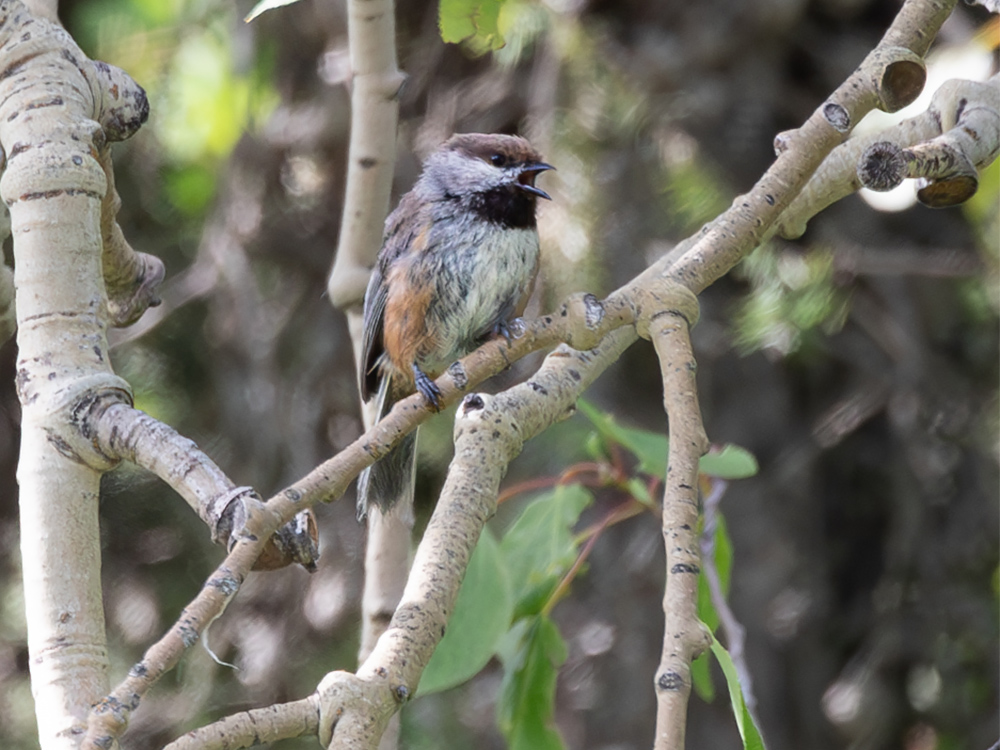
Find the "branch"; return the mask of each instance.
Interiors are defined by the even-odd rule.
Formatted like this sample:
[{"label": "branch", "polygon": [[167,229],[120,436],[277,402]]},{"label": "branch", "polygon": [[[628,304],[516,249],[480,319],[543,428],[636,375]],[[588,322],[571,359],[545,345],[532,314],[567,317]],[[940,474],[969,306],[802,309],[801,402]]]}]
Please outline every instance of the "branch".
[{"label": "branch", "polygon": [[703,230],[692,246],[669,271],[669,276],[698,294],[727,272],[772,232],[771,228],[833,148],[838,146],[862,117],[877,106],[888,111],[895,111],[913,101],[919,93],[925,76],[921,59],[956,0],[907,0],[880,42],[855,71],[800,128],[780,134],[776,140],[777,159],[748,194],[736,198],[731,208]]},{"label": "branch", "polygon": [[456,418],[455,433],[456,453],[440,498],[417,551],[402,601],[373,653],[354,675],[341,672],[329,674],[318,689],[322,706],[320,740],[325,746],[339,748],[371,748],[390,717],[416,690],[421,674],[444,632],[469,559],[485,523],[496,510],[499,483],[510,461],[519,453],[524,443],[572,410],[580,388],[584,388],[628,347],[631,338],[624,329],[606,336],[598,346],[587,352],[560,347],[550,354],[533,378],[498,395],[469,394],[463,401]]},{"label": "branch", "polygon": [[[32,692],[37,706],[40,745],[44,748],[62,747],[81,732],[90,706],[107,690],[109,669],[101,594],[98,503],[100,474],[114,465],[81,433],[77,419],[79,407],[98,401],[132,401],[128,385],[111,371],[106,338],[108,315],[101,265],[101,208],[109,185],[97,155],[109,139],[126,137],[142,123],[144,113],[130,106],[120,109],[116,128],[109,120],[107,81],[58,23],[31,15],[20,2],[0,2],[0,144],[6,159],[0,193],[9,210],[16,269],[16,313],[19,331],[18,392],[22,407],[21,441],[18,477],[20,486],[22,559]],[[140,87],[120,73],[117,94],[134,102],[145,98]],[[42,12],[52,18],[55,3],[44,3]]]},{"label": "branch", "polygon": [[698,462],[709,446],[701,419],[695,378],[696,366],[691,347],[689,330],[697,318],[671,312],[653,317],[649,325],[650,336],[659,357],[663,381],[664,403],[669,420],[669,449],[663,506],[662,522],[667,572],[663,603],[665,617],[663,647],[655,682],[657,701],[656,750],[684,748],[687,703],[691,688],[690,663],[711,645],[711,635],[696,614],[697,588],[700,565],[698,538]]},{"label": "branch", "polygon": [[160,304],[157,290],[165,275],[165,267],[160,259],[151,255],[134,251],[126,240],[115,218],[121,206],[121,200],[115,186],[113,165],[110,156],[110,147],[106,146],[99,153],[99,160],[108,180],[108,190],[102,203],[101,226],[103,245],[102,263],[111,324],[117,327],[126,327],[137,321],[149,307],[154,307]]},{"label": "branch", "polygon": [[926,115],[936,127],[935,137],[922,140],[905,149],[899,144],[882,139],[863,150],[857,165],[858,180],[865,186],[875,190],[886,191],[898,186],[906,178],[919,178],[918,199],[927,206],[938,208],[960,204],[972,196],[978,188],[978,170],[990,164],[1000,151],[1000,73],[984,83],[954,79],[945,83],[935,93]]},{"label": "branch", "polygon": [[[891,189],[907,177],[933,176],[936,172],[945,186],[959,186],[961,190],[948,192],[963,200],[969,197],[979,182],[974,168],[984,166],[994,159],[1000,146],[1000,135],[997,124],[1000,119],[1000,76],[995,76],[986,83],[957,80],[947,81],[936,91],[927,110],[880,132],[852,139],[836,148],[823,162],[806,186],[782,215],[775,232],[790,240],[804,234],[808,220],[833,203],[865,186],[877,190]],[[927,154],[943,150],[947,157],[932,163]],[[925,188],[931,197],[942,188],[938,187]],[[951,164],[952,169],[942,174],[941,166]],[[958,178],[957,183],[948,180],[954,173]]]},{"label": "branch", "polygon": [[285,739],[303,736],[316,736],[319,724],[319,700],[313,695],[301,700],[238,713],[214,723],[190,732],[165,746],[162,750],[238,750]]},{"label": "branch", "polygon": [[[914,78],[922,78],[922,67],[912,58],[923,53],[954,3],[908,0],[880,45],[853,76],[797,131],[785,135],[778,160],[747,196],[736,199],[735,206],[685,244],[683,256],[656,264],[602,303],[590,295],[575,295],[556,313],[531,322],[520,340],[491,342],[454,365],[437,381],[445,405],[455,402],[462,393],[530,351],[568,342],[550,355],[536,377],[495,399],[485,400],[484,415],[492,403],[504,404],[497,417],[501,421],[519,419],[522,441],[564,415],[580,392],[636,339],[637,332],[624,327],[665,312],[663,319],[685,317],[675,286],[697,293],[725,273],[758,243],[817,166],[863,114],[880,102],[886,108],[899,106],[911,98]],[[238,587],[268,535],[298,512],[318,501],[336,499],[361,470],[389,452],[402,437],[430,416],[422,397],[416,394],[399,402],[388,416],[349,447],[267,502],[261,523],[248,523],[226,560],[165,639],[151,649],[132,674],[92,715],[85,747],[97,748],[116,738],[146,691],[224,608],[230,594]],[[369,738],[413,691],[431,649],[440,637],[452,586],[456,590],[464,568],[449,565],[450,549],[422,547],[401,606],[375,650],[355,676],[336,673],[321,685],[324,709],[324,730],[335,731],[349,737],[360,736],[356,723],[369,725]],[[414,612],[423,596],[436,597],[427,618]],[[420,620],[420,640],[406,641],[411,616]],[[486,420],[475,403],[467,405],[468,417]],[[511,393],[524,398],[529,407],[506,402]],[[652,328],[653,336],[666,336],[660,322]],[[433,570],[448,570],[448,576],[426,578]],[[169,653],[169,660],[150,659]]]},{"label": "branch", "polygon": [[[112,461],[128,460],[158,476],[178,493],[210,528],[213,542],[226,546],[245,526],[249,517],[263,513],[263,502],[252,488],[236,486],[220,468],[190,440],[178,434],[175,430],[144,413],[125,404],[115,403],[105,408],[92,410],[85,422],[84,431],[93,435],[98,449]],[[311,510],[302,510],[293,522],[283,526],[271,536],[260,558],[254,566],[254,570],[273,570],[296,562],[313,572],[318,554],[316,547],[316,525]]]},{"label": "branch", "polygon": [[[243,528],[232,535],[230,553],[166,635],[149,648],[124,681],[94,707],[89,716],[87,736],[82,747],[88,750],[98,750],[119,737],[126,727],[130,717],[152,685],[177,664],[186,649],[195,644],[208,625],[220,616],[260,555],[266,540],[281,526],[315,503],[339,498],[359,472],[390,451],[396,443],[432,415],[419,392],[398,402],[390,414],[340,453],[319,466],[308,475],[267,501],[260,512],[249,515]],[[591,295],[575,295],[565,304],[559,314],[538,319],[527,327],[528,334],[508,345],[504,340],[490,342],[453,366],[437,381],[445,404],[453,403],[461,393],[509,366],[508,348],[518,357],[564,340],[585,350],[601,340],[606,333],[636,320],[636,309],[628,295],[620,294],[611,296],[603,305]],[[578,371],[572,368],[565,380],[580,383]],[[579,355],[589,361],[587,353]]]},{"label": "branch", "polygon": [[[327,287],[332,304],[345,311],[358,367],[362,367],[361,356],[363,323],[361,306],[371,269],[381,244],[384,220],[388,211],[395,161],[398,114],[398,94],[406,78],[398,68],[395,44],[395,10],[393,0],[349,0],[348,5],[348,34],[352,73],[352,115],[347,180],[338,249]],[[408,573],[413,519],[412,496],[402,498],[393,512],[385,516],[376,508],[369,511],[359,661],[365,660],[386,627],[402,593]],[[362,410],[366,429],[375,421],[375,403]],[[393,748],[398,744],[394,736],[387,736],[382,747]]]},{"label": "branch", "polygon": [[328,281],[328,293],[334,305],[341,309],[361,306],[370,270],[381,243],[383,225],[388,209],[395,159],[396,132],[398,117],[398,94],[405,80],[398,68],[395,46],[395,14],[393,0],[350,0],[348,4],[348,28],[352,74],[352,112],[348,172],[342,221],[336,259]]}]

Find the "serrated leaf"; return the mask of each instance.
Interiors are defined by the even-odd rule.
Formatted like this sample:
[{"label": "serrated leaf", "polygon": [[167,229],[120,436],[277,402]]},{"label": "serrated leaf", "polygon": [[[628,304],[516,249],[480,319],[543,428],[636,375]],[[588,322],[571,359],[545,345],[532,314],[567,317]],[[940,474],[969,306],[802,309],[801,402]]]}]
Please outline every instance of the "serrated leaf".
[{"label": "serrated leaf", "polygon": [[567,648],[556,626],[547,616],[539,615],[518,622],[505,641],[500,655],[504,665],[504,674],[497,706],[498,725],[507,740],[509,750],[563,750],[565,745],[553,725],[555,692],[558,667],[566,660]]},{"label": "serrated leaf", "polygon": [[265,12],[274,9],[298,2],[300,0],[260,0],[244,18],[244,22],[250,22]]},{"label": "serrated leaf", "polygon": [[711,648],[713,654],[723,670],[729,691],[733,711],[745,750],[766,750],[759,732],[746,706],[736,668],[727,650],[713,637],[713,642]]},{"label": "serrated leaf", "polygon": [[713,450],[701,458],[699,462],[699,471],[704,474],[723,479],[741,479],[756,475],[759,470],[758,463],[752,453],[734,444],[726,444],[717,452]]},{"label": "serrated leaf", "polygon": [[420,696],[451,688],[464,682],[479,672],[491,659],[498,645],[510,626],[513,610],[513,601],[509,579],[498,543],[489,529],[484,529],[472,556],[445,634],[422,675],[418,690]]},{"label": "serrated leaf", "polygon": [[515,617],[537,613],[554,587],[576,559],[577,544],[571,531],[582,511],[592,500],[591,494],[579,485],[562,485],[533,499],[503,537],[500,547],[511,584],[515,606]]}]

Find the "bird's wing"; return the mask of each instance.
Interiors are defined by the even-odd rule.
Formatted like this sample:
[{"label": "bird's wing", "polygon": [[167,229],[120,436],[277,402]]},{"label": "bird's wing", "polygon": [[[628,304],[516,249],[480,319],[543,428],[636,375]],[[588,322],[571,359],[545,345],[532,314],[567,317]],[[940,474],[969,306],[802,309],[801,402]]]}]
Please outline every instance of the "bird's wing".
[{"label": "bird's wing", "polygon": [[360,379],[360,389],[363,400],[367,402],[379,389],[379,365],[384,353],[384,319],[389,290],[385,281],[388,277],[390,268],[399,256],[409,251],[414,243],[426,238],[425,225],[430,219],[428,212],[420,210],[420,202],[412,192],[405,195],[398,206],[386,220],[382,247],[375,267],[370,278],[364,302],[362,349]]}]

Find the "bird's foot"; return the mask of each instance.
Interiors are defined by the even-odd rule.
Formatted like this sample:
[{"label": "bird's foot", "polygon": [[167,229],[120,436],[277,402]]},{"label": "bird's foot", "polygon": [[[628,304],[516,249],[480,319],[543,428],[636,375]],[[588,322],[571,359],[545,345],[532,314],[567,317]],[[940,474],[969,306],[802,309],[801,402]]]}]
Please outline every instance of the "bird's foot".
[{"label": "bird's foot", "polygon": [[527,328],[523,318],[517,317],[509,321],[502,319],[498,321],[494,328],[494,332],[504,338],[510,347],[513,340],[523,336]]},{"label": "bird's foot", "polygon": [[423,396],[431,408],[435,411],[439,411],[442,409],[441,392],[435,382],[414,363],[412,367],[416,388]]}]

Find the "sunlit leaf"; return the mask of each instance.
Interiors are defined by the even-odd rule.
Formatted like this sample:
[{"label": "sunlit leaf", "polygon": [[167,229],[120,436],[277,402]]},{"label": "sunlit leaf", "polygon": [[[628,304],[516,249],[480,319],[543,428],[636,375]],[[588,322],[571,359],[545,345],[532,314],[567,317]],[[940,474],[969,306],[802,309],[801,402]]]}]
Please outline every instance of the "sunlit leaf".
[{"label": "sunlit leaf", "polygon": [[419,685],[418,694],[423,695],[451,688],[471,678],[485,666],[493,655],[500,640],[509,629],[513,607],[511,588],[498,543],[488,528],[484,530],[469,563],[456,604],[445,634],[424,671]]},{"label": "sunlit leaf", "polygon": [[289,5],[297,2],[300,0],[260,0],[244,18],[244,22],[250,22],[266,11]]},{"label": "sunlit leaf", "polygon": [[165,171],[163,175],[163,183],[165,191],[172,204],[183,213],[189,216],[199,216],[204,213],[215,194],[216,184],[216,176],[214,172],[199,164],[192,164],[179,168]]},{"label": "sunlit leaf", "polygon": [[501,647],[499,655],[504,665],[504,674],[497,706],[498,724],[507,741],[509,750],[563,750],[564,744],[553,723],[555,691],[558,668],[566,659],[567,648],[556,626],[547,616],[539,615],[521,621],[511,630]]},{"label": "sunlit leaf", "polygon": [[467,42],[473,51],[479,54],[502,47],[505,41],[499,27],[499,14],[505,0],[441,0],[439,8],[439,24],[442,40],[448,43],[456,43]]}]

